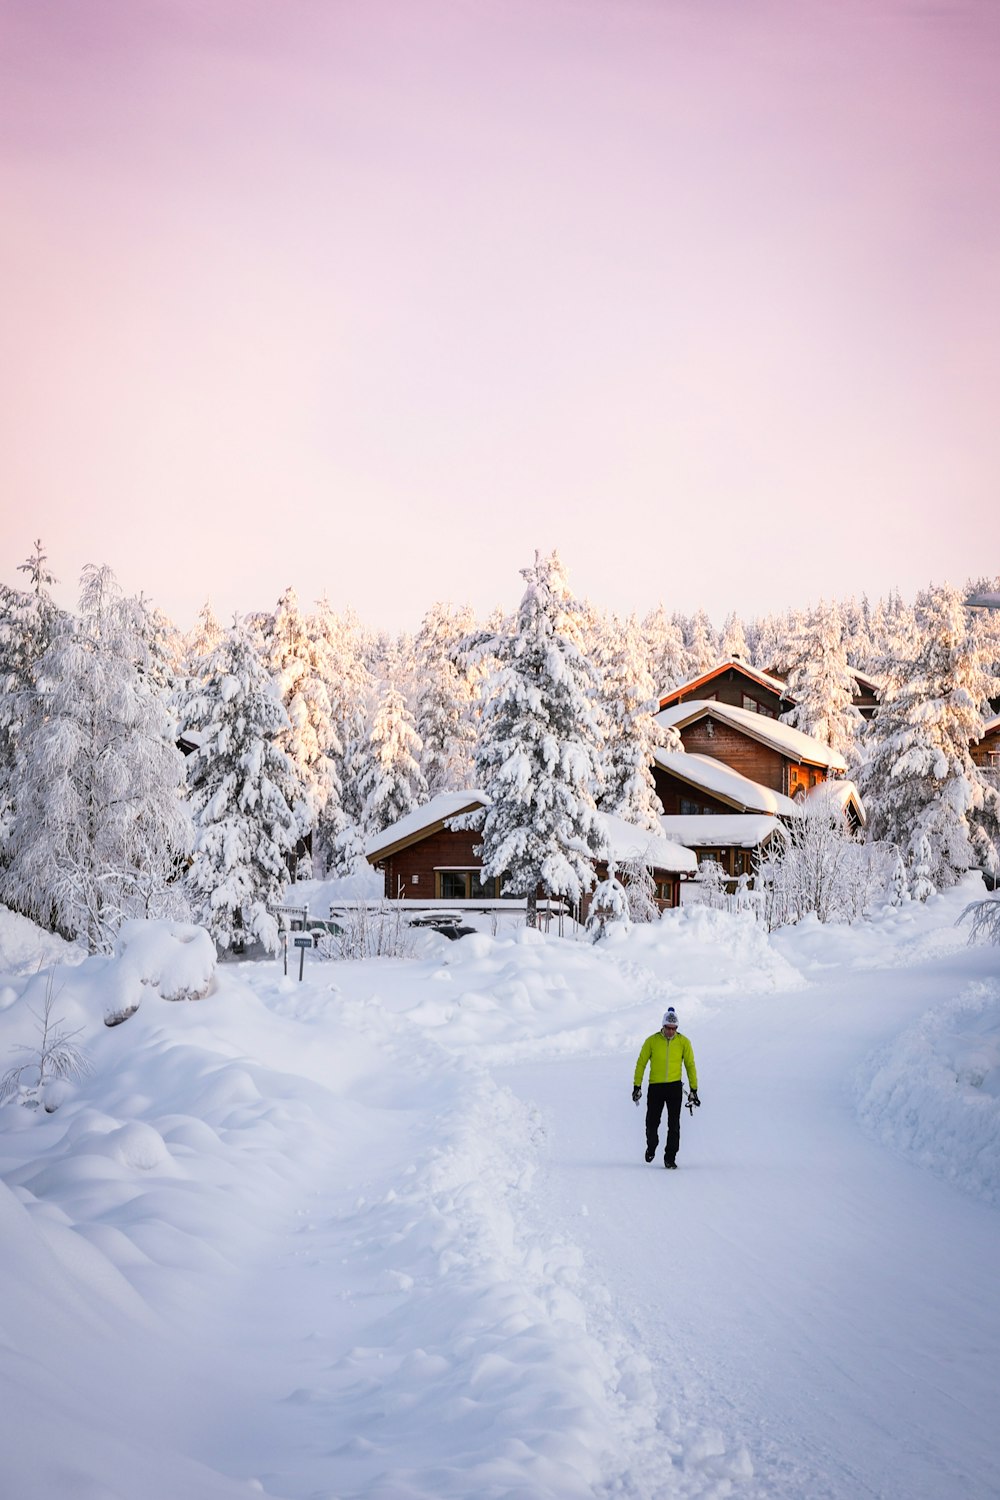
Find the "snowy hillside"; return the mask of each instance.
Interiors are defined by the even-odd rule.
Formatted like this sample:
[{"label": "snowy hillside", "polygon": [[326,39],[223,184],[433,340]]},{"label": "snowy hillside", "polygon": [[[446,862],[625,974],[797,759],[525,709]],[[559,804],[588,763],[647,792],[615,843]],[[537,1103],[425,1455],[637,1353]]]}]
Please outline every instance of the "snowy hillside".
[{"label": "snowy hillside", "polygon": [[[966,886],[850,930],[807,922],[768,936],[748,918],[686,907],[598,946],[526,932],[449,941],[427,932],[414,959],[332,964],[309,953],[302,984],[273,960],[219,965],[203,1000],[168,1002],[169,966],[138,957],[86,958],[0,910],[0,1072],[25,1058],[52,972],[54,1008],[91,1064],[52,1115],[8,1102],[0,1111],[0,1411],[4,1496],[14,1500],[220,1500],[257,1494],[288,1500],[570,1500],[584,1496],[911,1500],[994,1496],[1000,1451],[994,1415],[1000,1320],[994,1281],[1000,1205],[1000,950],[969,946],[955,919],[978,887]],[[703,1108],[683,1117],[679,1172],[643,1164],[642,1113],[630,1101],[635,1055],[671,1002],[695,1048]],[[140,1003],[126,1023],[106,1028],[104,1012],[126,992]]]}]

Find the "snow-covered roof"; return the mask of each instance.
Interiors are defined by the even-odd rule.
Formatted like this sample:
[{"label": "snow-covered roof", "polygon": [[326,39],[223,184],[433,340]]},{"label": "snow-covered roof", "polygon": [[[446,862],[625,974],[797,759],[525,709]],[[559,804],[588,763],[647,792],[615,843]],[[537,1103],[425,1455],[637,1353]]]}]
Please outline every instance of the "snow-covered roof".
[{"label": "snow-covered roof", "polygon": [[367,841],[365,848],[366,859],[372,861],[415,841],[449,819],[488,803],[487,795],[475,789],[441,793]]},{"label": "snow-covered roof", "polygon": [[846,779],[828,779],[809,789],[805,795],[807,802],[815,804],[825,804],[843,813],[849,806],[853,806],[857,817],[863,827],[868,820],[862,799],[854,782]]},{"label": "snow-covered roof", "polygon": [[1000,729],[1000,715],[998,715],[984,722],[983,729],[983,737]]},{"label": "snow-covered roof", "polygon": [[710,715],[769,745],[783,755],[795,761],[824,766],[834,770],[845,770],[847,764],[843,756],[821,741],[775,719],[714,700],[689,700],[663,710],[655,716],[660,725],[679,729],[703,717]]},{"label": "snow-covered roof", "polygon": [[748,678],[769,689],[790,703],[794,703],[795,699],[789,695],[785,681],[735,658],[729,658],[687,682],[678,685],[659,695],[660,703],[667,703],[676,698],[708,683],[726,671],[733,669],[740,672]]},{"label": "snow-covered roof", "polygon": [[757,848],[775,834],[782,835],[782,825],[773,817],[759,813],[745,814],[734,813],[715,815],[665,815],[658,819],[667,837],[683,844],[690,850],[707,847],[728,847]]},{"label": "snow-covered roof", "polygon": [[652,831],[639,828],[614,815],[600,814],[600,820],[606,830],[609,860],[619,864],[638,858],[652,868],[673,872],[694,871],[698,863],[690,851],[675,840]]},{"label": "snow-covered roof", "polygon": [[759,784],[717,759],[699,754],[656,748],[654,755],[656,762],[663,770],[719,799],[733,804],[736,809],[771,814],[793,815],[798,811],[792,799]]}]

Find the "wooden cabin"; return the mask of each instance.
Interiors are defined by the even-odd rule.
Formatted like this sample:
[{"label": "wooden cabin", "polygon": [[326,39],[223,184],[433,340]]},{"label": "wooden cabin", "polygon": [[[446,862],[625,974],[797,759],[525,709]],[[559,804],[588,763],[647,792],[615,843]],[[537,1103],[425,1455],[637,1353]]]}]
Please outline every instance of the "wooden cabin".
[{"label": "wooden cabin", "polygon": [[685,751],[724,763],[749,781],[790,799],[805,793],[831,775],[842,776],[848,767],[843,757],[821,741],[755,711],[749,711],[715,700],[685,700],[657,714],[659,723],[678,730]]},{"label": "wooden cabin", "polygon": [[983,737],[970,747],[973,761],[982,769],[994,773],[1000,784],[1000,715],[985,722]]},{"label": "wooden cabin", "polygon": [[[477,790],[442,793],[367,842],[366,854],[369,863],[383,871],[385,898],[431,905],[472,907],[483,911],[523,905],[523,898],[502,897],[502,879],[483,879],[481,856],[475,852],[482,836],[478,831],[453,827],[456,821],[487,806],[487,797]],[[671,842],[666,836],[636,828],[620,819],[603,814],[609,858],[595,861],[595,879],[607,878],[609,860],[615,864],[621,878],[622,869],[631,859],[641,859],[652,871],[658,906],[678,906],[680,880],[695,874],[698,862],[691,852]],[[540,900],[549,894],[540,888]],[[586,917],[586,900],[580,915]]]}]

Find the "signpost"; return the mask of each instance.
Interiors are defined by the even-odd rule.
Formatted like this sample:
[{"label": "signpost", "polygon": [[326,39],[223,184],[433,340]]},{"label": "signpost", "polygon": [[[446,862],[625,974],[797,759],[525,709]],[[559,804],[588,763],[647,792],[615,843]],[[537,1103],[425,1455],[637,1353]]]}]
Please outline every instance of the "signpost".
[{"label": "signpost", "polygon": [[299,950],[300,954],[299,982],[303,980],[304,960],[305,949],[313,947],[313,941],[311,936],[307,934],[297,934],[292,934],[294,946]]}]

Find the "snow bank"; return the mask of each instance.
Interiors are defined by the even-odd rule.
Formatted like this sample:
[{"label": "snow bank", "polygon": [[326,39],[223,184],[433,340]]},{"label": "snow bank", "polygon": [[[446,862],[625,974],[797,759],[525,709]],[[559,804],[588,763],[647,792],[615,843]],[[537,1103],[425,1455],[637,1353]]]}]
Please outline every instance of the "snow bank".
[{"label": "snow bank", "polygon": [[[18,976],[57,963],[78,963],[87,955],[84,949],[38,927],[34,923],[0,905],[0,974]],[[0,1009],[4,1004],[3,992],[0,991]],[[13,994],[8,992],[6,1003],[10,1003]]]},{"label": "snow bank", "polygon": [[1000,982],[973,983],[961,996],[934,1008],[890,1045],[873,1054],[858,1074],[859,1110],[862,1120],[878,1139],[966,1191],[992,1203],[1000,1203]]}]

